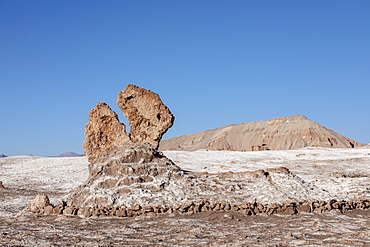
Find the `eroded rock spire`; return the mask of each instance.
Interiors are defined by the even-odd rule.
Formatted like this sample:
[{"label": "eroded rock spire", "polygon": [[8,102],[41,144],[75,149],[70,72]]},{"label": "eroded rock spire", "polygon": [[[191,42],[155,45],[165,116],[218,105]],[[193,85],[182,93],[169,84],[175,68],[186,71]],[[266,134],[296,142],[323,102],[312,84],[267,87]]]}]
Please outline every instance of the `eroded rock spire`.
[{"label": "eroded rock spire", "polygon": [[136,143],[151,144],[156,150],[164,133],[173,125],[174,117],[166,106],[162,102],[158,94],[148,90],[130,84],[123,91],[118,92],[117,104],[128,119],[130,127],[130,133],[126,133],[126,126],[120,122],[117,115],[107,104],[100,102],[90,111],[89,122],[86,126],[85,131],[85,139],[83,147],[90,163],[94,163],[98,162],[99,158],[106,159],[110,152],[125,144]]}]

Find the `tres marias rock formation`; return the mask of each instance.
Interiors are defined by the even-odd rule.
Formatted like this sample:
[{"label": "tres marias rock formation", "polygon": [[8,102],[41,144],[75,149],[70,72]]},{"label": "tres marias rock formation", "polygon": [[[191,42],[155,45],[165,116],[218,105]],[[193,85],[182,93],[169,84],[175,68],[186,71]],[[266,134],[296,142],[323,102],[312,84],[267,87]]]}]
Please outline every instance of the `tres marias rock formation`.
[{"label": "tres marias rock formation", "polygon": [[[347,208],[370,207],[370,201],[348,203],[341,201],[330,200],[330,193],[312,184],[306,182],[284,167],[246,172],[206,173],[196,173],[183,170],[158,151],[158,145],[164,133],[173,125],[174,117],[161,100],[158,95],[148,90],[129,84],[124,90],[118,93],[117,104],[127,118],[130,126],[130,132],[126,132],[126,126],[118,120],[118,116],[107,104],[100,102],[90,112],[89,121],[85,129],[85,140],[83,146],[89,162],[89,176],[84,183],[71,191],[64,197],[62,203],[56,206],[52,205],[46,195],[39,195],[29,203],[26,211],[36,213],[76,215],[87,217],[92,216],[119,216],[126,217],[146,214],[169,213],[177,212],[182,213],[191,213],[207,211],[239,211],[247,216],[261,213],[270,214],[278,213],[283,214],[294,214],[300,212],[320,212],[334,209],[343,210]],[[286,203],[279,204],[280,200]]]},{"label": "tres marias rock formation", "polygon": [[159,142],[166,131],[173,125],[174,117],[166,106],[162,102],[157,94],[148,90],[129,84],[126,89],[118,93],[117,104],[128,119],[130,127],[130,133],[126,133],[126,126],[120,122],[117,115],[107,104],[100,102],[90,112],[89,122],[86,126],[85,131],[85,139],[83,147],[90,163],[96,163],[99,159],[104,161],[111,152],[125,144],[136,144],[134,143],[150,144],[152,148],[157,149]]},{"label": "tres marias rock formation", "polygon": [[164,133],[173,125],[174,117],[157,94],[151,91],[129,84],[124,90],[118,93],[117,104],[128,119],[130,127],[130,132],[126,133],[126,126],[120,122],[117,115],[107,104],[100,102],[90,112],[89,122],[85,129],[85,139],[83,147],[89,162],[89,178],[85,183],[70,193],[66,198],[67,204],[71,206],[117,205],[135,204],[141,201],[139,196],[143,190],[158,191],[164,188],[171,178],[181,176],[182,170],[170,160],[161,154],[157,152],[157,148]]}]

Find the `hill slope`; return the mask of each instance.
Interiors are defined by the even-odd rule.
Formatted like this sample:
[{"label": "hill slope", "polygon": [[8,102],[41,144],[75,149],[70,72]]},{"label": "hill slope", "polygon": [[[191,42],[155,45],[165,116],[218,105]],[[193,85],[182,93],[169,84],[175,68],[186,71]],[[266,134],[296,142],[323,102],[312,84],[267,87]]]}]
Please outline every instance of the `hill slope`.
[{"label": "hill slope", "polygon": [[296,149],[306,147],[325,147],[348,148],[360,147],[364,145],[348,138],[336,132],[308,119],[300,114],[288,117],[280,117],[264,121],[260,121],[231,125],[219,128],[182,136],[172,138],[161,141],[159,150],[175,150],[192,151],[204,149],[211,150],[257,151],[268,150],[285,150]]},{"label": "hill slope", "polygon": [[72,152],[65,152],[61,154],[57,157],[74,157],[81,156],[79,154]]}]

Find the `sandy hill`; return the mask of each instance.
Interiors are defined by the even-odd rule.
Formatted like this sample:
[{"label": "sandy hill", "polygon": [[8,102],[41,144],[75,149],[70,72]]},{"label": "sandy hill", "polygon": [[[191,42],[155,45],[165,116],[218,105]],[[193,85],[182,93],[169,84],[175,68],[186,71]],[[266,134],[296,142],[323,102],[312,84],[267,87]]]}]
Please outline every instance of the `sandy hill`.
[{"label": "sandy hill", "polygon": [[61,154],[57,157],[75,157],[80,156],[80,155],[74,152],[65,152]]},{"label": "sandy hill", "polygon": [[296,115],[288,117],[280,117],[268,120],[237,124],[187,135],[172,138],[161,141],[159,150],[177,150],[192,151],[205,149],[210,150],[258,151],[267,150],[282,150],[297,149],[305,147],[326,147],[349,148],[360,147],[365,145],[352,140],[301,115]]}]

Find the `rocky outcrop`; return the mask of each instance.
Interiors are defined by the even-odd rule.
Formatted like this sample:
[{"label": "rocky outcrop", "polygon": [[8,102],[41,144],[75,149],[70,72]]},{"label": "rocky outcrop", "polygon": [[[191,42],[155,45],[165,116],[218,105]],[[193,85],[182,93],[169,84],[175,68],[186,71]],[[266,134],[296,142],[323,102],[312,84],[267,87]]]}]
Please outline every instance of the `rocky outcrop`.
[{"label": "rocky outcrop", "polygon": [[301,115],[295,115],[295,116],[275,118],[267,121],[261,121],[231,125],[224,127],[188,135],[181,136],[161,141],[159,150],[173,150],[192,151],[205,149],[210,150],[254,151],[279,150],[284,150],[297,149],[305,147],[319,147],[348,148],[361,147],[363,145],[317,123],[312,121]]},{"label": "rocky outcrop", "polygon": [[162,102],[158,95],[152,91],[137,87],[137,86],[130,84],[122,91],[118,93],[117,104],[128,120],[130,127],[130,138],[135,143],[149,143],[157,148],[164,133],[173,125],[174,117],[166,106]]},{"label": "rocky outcrop", "polygon": [[169,110],[163,103],[158,95],[151,91],[129,84],[124,90],[118,93],[117,102],[118,105],[128,119],[130,127],[130,133],[126,133],[126,126],[120,122],[117,115],[107,104],[100,102],[90,111],[89,122],[86,126],[85,131],[85,139],[83,147],[90,163],[96,163],[105,161],[111,152],[125,144],[132,144],[137,143],[150,144],[156,149],[164,133],[173,125],[174,117]]},{"label": "rocky outcrop", "polygon": [[42,212],[49,213],[49,214],[53,213],[53,206],[50,202],[48,196],[44,194],[38,194],[34,199],[29,202],[27,209],[27,211],[34,213],[38,213]]},{"label": "rocky outcrop", "polygon": [[[68,194],[65,199],[68,206],[125,205],[146,201],[150,196],[151,200],[160,202],[167,198],[176,198],[176,190],[167,189],[168,185],[180,184],[184,172],[170,160],[162,154],[157,152],[157,148],[162,135],[173,125],[174,117],[169,110],[163,103],[157,94],[150,91],[130,84],[118,94],[117,104],[128,119],[130,127],[130,133],[126,133],[126,126],[120,122],[116,113],[106,104],[100,102],[90,112],[89,121],[85,129],[85,140],[83,146],[89,162],[89,177],[86,182]],[[183,188],[179,185],[178,189]]]}]

